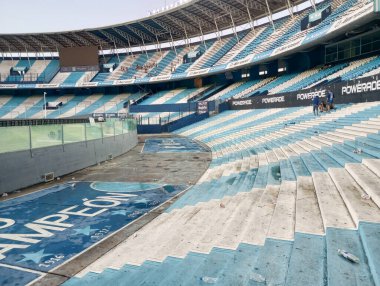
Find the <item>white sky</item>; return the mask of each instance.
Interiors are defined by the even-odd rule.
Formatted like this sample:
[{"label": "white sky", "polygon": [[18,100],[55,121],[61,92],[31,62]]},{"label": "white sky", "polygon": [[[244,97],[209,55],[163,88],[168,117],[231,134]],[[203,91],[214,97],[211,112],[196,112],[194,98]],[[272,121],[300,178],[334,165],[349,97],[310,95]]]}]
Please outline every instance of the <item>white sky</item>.
[{"label": "white sky", "polygon": [[0,20],[0,34],[9,33],[53,32],[77,29],[92,28],[116,24],[148,16],[149,11],[160,8],[175,2],[174,0],[85,0],[20,0],[16,1],[0,0],[0,9],[1,13]]}]

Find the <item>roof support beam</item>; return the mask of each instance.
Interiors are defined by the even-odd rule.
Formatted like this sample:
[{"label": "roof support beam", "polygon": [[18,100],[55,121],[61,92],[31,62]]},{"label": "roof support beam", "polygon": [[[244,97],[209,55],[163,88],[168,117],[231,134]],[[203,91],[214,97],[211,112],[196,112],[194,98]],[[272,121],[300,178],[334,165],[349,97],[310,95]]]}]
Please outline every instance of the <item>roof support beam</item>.
[{"label": "roof support beam", "polygon": [[12,52],[11,51],[11,46],[16,49],[15,50],[16,52],[17,48],[11,43],[7,40],[3,39],[5,38],[0,38],[0,42],[6,47],[7,47],[12,59],[13,62]]},{"label": "roof support beam", "polygon": [[42,51],[42,48],[48,46],[39,39],[32,35],[29,35],[28,37],[30,41],[31,41],[40,47]]},{"label": "roof support beam", "polygon": [[239,0],[238,2],[240,3],[246,8],[249,22],[250,27],[253,32],[255,28],[254,25],[254,17],[253,19],[250,11],[249,6],[248,4],[252,2],[247,2],[250,0],[246,0],[246,2]]},{"label": "roof support beam", "polygon": [[225,12],[230,14],[237,15],[241,16],[246,17],[246,13],[245,11],[238,8],[234,6],[223,1],[217,0],[209,0],[213,3],[218,7]]},{"label": "roof support beam", "polygon": [[44,34],[42,34],[42,36],[45,40],[51,44],[52,49],[52,51],[54,46],[54,50],[59,50],[57,49],[63,46],[60,42],[59,42],[53,38],[48,36]]},{"label": "roof support beam", "polygon": [[87,31],[81,31],[83,32],[79,32],[81,36],[87,39],[91,44],[91,45],[95,45],[93,44],[100,46],[102,41],[103,41],[102,39],[98,37],[94,34]]},{"label": "roof support beam", "polygon": [[232,28],[235,36],[237,40],[237,42],[239,42],[239,38],[237,34],[237,30],[235,25],[231,12],[230,15],[232,24]]},{"label": "roof support beam", "polygon": [[150,42],[154,42],[155,40],[154,38],[138,29],[130,25],[126,25],[128,26],[124,26],[135,34],[139,36],[143,43],[144,45],[144,40],[146,40]]},{"label": "roof support beam", "polygon": [[51,35],[51,37],[55,36],[59,39],[65,43],[69,46],[72,47],[76,45],[76,43],[71,39],[67,37],[62,34],[53,34],[55,35]]},{"label": "roof support beam", "polygon": [[259,1],[255,0],[234,0],[238,2],[249,9],[252,9],[265,12],[266,8],[266,5],[265,5]]},{"label": "roof support beam", "polygon": [[113,32],[114,31],[124,39],[128,41],[128,42],[130,46],[130,42],[132,42],[136,44],[140,44],[141,42],[136,38],[125,32],[120,29],[115,27],[116,28],[112,28]]},{"label": "roof support beam", "polygon": [[147,30],[154,35],[155,35],[156,38],[158,38],[158,36],[165,34],[165,31],[163,30],[159,30],[143,22],[140,22],[139,25],[141,25],[143,27]]},{"label": "roof support beam", "polygon": [[185,35],[182,33],[177,29],[171,26],[160,20],[156,19],[152,19],[154,22],[165,30],[170,33],[172,41],[173,39],[173,35],[177,36],[178,37],[182,37]]},{"label": "roof support beam", "polygon": [[290,2],[290,0],[287,0],[287,4],[288,10],[292,18],[294,17],[293,7]]},{"label": "roof support beam", "polygon": [[201,25],[208,28],[213,28],[214,26],[215,25],[211,22],[195,15],[196,14],[191,14],[184,9],[183,10],[179,10],[180,13],[195,24]]},{"label": "roof support beam", "polygon": [[88,40],[78,34],[79,33],[72,32],[67,35],[68,36],[69,36],[75,40],[76,41],[80,43],[81,45],[84,44],[84,46],[90,46],[92,45]]},{"label": "roof support beam", "polygon": [[107,32],[103,30],[99,30],[100,33],[104,35],[104,36],[110,40],[108,44],[111,43],[116,43],[123,47],[124,46],[124,42],[122,41],[118,38],[108,32]]},{"label": "roof support beam", "polygon": [[217,23],[216,18],[214,18],[214,22],[216,27],[216,32],[217,30],[216,34],[219,41],[221,40],[221,32],[219,30]]},{"label": "roof support beam", "polygon": [[[31,46],[25,41],[19,37],[15,36],[12,36],[12,39],[16,42],[20,44],[20,45],[24,47],[24,49],[29,48],[27,47],[31,48]],[[20,48],[19,50],[21,50]]]},{"label": "roof support beam", "polygon": [[171,21],[173,23],[180,28],[181,28],[185,30],[186,28],[185,34],[187,38],[187,31],[193,32],[197,33],[198,32],[198,28],[187,22],[180,19],[169,14],[168,14],[164,16],[164,17]]},{"label": "roof support beam", "polygon": [[268,0],[265,0],[268,11],[268,16],[269,20],[272,25],[274,30],[275,30],[275,26],[274,25],[272,13],[269,5]]},{"label": "roof support beam", "polygon": [[310,2],[315,12],[316,10],[317,12],[315,0],[310,0]]},{"label": "roof support beam", "polygon": [[203,43],[205,50],[207,50],[207,48],[204,37],[203,31],[200,23],[199,26],[199,27],[201,35],[201,40]]}]

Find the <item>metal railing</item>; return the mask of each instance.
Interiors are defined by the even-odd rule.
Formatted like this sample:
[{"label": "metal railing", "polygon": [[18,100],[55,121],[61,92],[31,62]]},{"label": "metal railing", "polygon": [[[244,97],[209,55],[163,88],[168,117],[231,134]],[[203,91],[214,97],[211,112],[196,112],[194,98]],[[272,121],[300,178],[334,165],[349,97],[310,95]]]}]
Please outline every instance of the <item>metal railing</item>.
[{"label": "metal railing", "polygon": [[[92,101],[88,100],[80,102],[74,103],[69,110],[65,110],[65,105],[71,100],[67,99],[66,101],[63,101],[63,106],[56,109],[46,109],[48,113],[58,111],[58,118],[62,115],[71,116],[76,116],[88,107],[92,106],[93,112],[100,113],[106,113],[113,109],[114,109],[113,113],[118,113],[126,99],[121,99],[118,101],[110,101],[104,104],[97,104]],[[44,105],[37,106],[38,100],[25,105],[11,106],[5,106],[5,104],[0,104],[0,108],[2,109],[2,117],[0,114],[0,117],[11,119],[22,118],[20,119],[37,118],[44,118]]]},{"label": "metal railing", "polygon": [[20,126],[4,127],[0,127],[0,153],[3,153],[28,150],[79,142],[87,142],[91,140],[101,139],[113,137],[131,132],[136,130],[136,121],[130,118],[122,120],[114,119],[110,119],[105,122],[91,123],[57,124]]}]

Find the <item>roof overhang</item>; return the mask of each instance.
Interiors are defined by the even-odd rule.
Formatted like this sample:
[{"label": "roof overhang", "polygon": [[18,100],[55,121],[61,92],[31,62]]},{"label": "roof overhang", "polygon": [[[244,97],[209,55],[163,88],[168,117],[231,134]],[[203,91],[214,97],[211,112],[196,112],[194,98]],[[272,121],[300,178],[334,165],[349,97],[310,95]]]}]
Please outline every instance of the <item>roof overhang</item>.
[{"label": "roof overhang", "polygon": [[225,30],[248,23],[252,20],[261,18],[273,13],[286,9],[290,5],[297,5],[305,0],[191,0],[172,9],[137,20],[99,28],[47,33],[13,34],[0,34],[0,52],[56,52],[58,48],[81,46],[97,46],[101,49],[106,50],[152,45],[193,38]]}]

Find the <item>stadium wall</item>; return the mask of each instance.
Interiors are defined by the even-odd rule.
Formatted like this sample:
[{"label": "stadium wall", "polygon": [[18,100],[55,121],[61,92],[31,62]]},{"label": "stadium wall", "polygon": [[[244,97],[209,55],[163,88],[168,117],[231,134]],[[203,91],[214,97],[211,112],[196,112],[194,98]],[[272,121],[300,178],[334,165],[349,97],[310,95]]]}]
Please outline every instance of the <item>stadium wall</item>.
[{"label": "stadium wall", "polygon": [[96,164],[108,160],[110,154],[114,157],[119,156],[127,152],[137,145],[137,134],[135,130],[122,135],[83,142],[74,143],[30,150],[14,152],[0,154],[0,162],[3,162],[0,166],[0,194],[24,188],[44,181],[44,173],[54,172],[56,177],[65,175]]},{"label": "stadium wall", "polygon": [[344,81],[324,86],[284,93],[274,94],[276,95],[254,96],[248,98],[232,100],[229,101],[229,109],[236,110],[262,108],[279,108],[308,106],[312,104],[312,99],[317,95],[323,100],[327,96],[328,91],[332,91],[334,95],[334,102],[338,104],[357,103],[361,102],[380,101],[380,75],[377,75],[348,81]]}]

